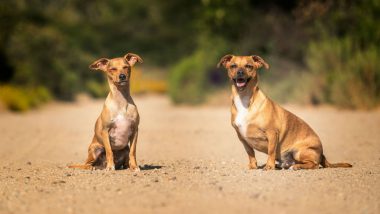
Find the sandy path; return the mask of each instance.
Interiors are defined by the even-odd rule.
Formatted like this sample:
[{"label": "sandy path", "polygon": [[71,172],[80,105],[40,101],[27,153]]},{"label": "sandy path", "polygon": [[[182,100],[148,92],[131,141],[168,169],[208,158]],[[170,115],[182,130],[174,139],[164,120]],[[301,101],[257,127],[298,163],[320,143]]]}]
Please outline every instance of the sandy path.
[{"label": "sandy path", "polygon": [[[127,170],[113,172],[72,170],[65,167],[68,163],[79,163],[85,159],[87,147],[91,139],[94,122],[102,107],[102,101],[92,101],[76,104],[52,104],[40,110],[20,115],[0,112],[0,173],[0,213],[107,213],[123,211],[129,213],[248,213],[264,211],[273,211],[277,213],[305,212],[316,213],[380,213],[380,112],[361,112],[343,111],[327,108],[303,108],[288,106],[288,109],[294,112],[308,122],[319,134],[324,144],[325,153],[330,161],[348,161],[354,164],[353,169],[324,169],[308,171],[291,171],[279,170],[267,172],[260,170],[250,171],[246,169],[247,157],[232,128],[229,123],[229,106],[212,107],[208,106],[195,108],[187,107],[173,108],[165,97],[150,96],[136,98],[141,118],[140,132],[138,146],[138,161],[142,169],[141,173],[133,173]],[[258,162],[263,165],[267,157],[258,153]]]}]

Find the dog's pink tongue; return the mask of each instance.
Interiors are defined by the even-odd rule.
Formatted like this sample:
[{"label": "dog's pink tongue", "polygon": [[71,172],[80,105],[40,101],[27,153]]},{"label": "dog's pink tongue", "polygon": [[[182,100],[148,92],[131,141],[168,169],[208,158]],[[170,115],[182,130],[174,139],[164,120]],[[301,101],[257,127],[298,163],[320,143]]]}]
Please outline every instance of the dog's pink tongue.
[{"label": "dog's pink tongue", "polygon": [[237,83],[238,88],[239,87],[241,87],[245,86],[246,83],[244,82],[240,83]]}]

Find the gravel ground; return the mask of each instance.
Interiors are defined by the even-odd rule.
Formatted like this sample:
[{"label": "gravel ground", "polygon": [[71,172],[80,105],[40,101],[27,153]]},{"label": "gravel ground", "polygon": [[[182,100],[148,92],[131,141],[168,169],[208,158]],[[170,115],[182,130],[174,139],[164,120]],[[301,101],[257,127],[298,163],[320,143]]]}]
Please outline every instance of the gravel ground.
[{"label": "gravel ground", "polygon": [[[89,101],[70,104],[57,103],[23,114],[0,112],[1,147],[0,152],[0,213],[109,213],[113,212],[144,213],[246,213],[270,211],[277,213],[380,213],[380,111],[344,111],[326,107],[314,107],[285,106],[290,110],[308,122],[322,139],[326,156],[330,162],[347,161],[355,166],[350,169],[324,169],[304,171],[277,170],[273,171],[247,170],[247,157],[230,123],[229,105],[207,105],[199,107],[173,107],[165,96],[142,96],[135,99],[138,106],[141,118],[137,155],[142,172],[136,173],[127,170],[111,171],[86,171],[65,168],[67,164],[83,162],[87,154],[87,147],[91,140],[95,121],[101,110],[103,101]],[[258,164],[265,164],[266,155],[258,154]]]}]

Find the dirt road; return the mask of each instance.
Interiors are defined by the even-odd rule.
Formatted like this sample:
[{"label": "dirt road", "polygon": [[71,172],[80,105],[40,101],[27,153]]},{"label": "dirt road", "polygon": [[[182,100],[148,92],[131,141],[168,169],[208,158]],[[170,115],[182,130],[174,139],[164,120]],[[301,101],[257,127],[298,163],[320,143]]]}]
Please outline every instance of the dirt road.
[{"label": "dirt road", "polygon": [[[81,163],[85,159],[88,145],[92,137],[94,122],[102,107],[102,101],[91,101],[74,104],[51,104],[39,110],[23,114],[0,113],[0,213],[161,213],[254,213],[266,211],[277,213],[380,213],[380,111],[364,112],[340,111],[330,108],[303,108],[291,106],[286,107],[308,122],[320,136],[323,142],[325,153],[330,162],[347,161],[355,166],[351,169],[325,169],[305,171],[275,170],[277,171],[247,170],[247,158],[245,152],[229,122],[229,106],[172,107],[167,98],[155,96],[136,97],[141,119],[138,147],[138,161],[142,170],[139,174],[124,170],[111,172],[101,171],[83,171],[65,168],[68,163]],[[258,153],[259,164],[265,164],[266,156]]]}]

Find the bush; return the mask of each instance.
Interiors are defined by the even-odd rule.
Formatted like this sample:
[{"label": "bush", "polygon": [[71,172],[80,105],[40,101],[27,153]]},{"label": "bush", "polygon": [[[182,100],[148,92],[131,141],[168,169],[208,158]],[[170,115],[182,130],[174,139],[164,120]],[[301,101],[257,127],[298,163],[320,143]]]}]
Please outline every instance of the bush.
[{"label": "bush", "polygon": [[[288,103],[309,104],[311,103],[316,104],[313,93],[313,77],[310,73],[302,72],[298,72],[292,71],[287,73],[286,77],[279,78],[280,75],[278,74],[281,70],[279,72],[274,70],[264,78],[259,78],[261,79],[259,82],[260,86],[267,95],[273,100],[277,102],[284,103]],[[273,75],[273,77],[268,77],[269,75]],[[273,79],[275,80],[268,80]]]},{"label": "bush", "polygon": [[44,103],[45,103],[51,100],[53,98],[48,90],[48,89],[42,86],[37,86],[39,87],[27,89],[27,93],[29,97],[30,106],[33,107],[37,107]]},{"label": "bush", "polygon": [[40,86],[35,88],[22,88],[18,86],[8,85],[0,86],[0,102],[2,102],[7,109],[14,111],[25,111],[38,106],[48,101],[52,98],[49,92],[46,88]]},{"label": "bush", "polygon": [[90,80],[86,82],[86,90],[91,96],[96,98],[105,97],[107,94],[109,90],[109,89],[108,85],[106,81],[103,81],[103,83],[101,83],[97,81],[93,80]]},{"label": "bush", "polygon": [[171,70],[169,93],[174,103],[185,103],[196,104],[202,102],[204,99],[204,94],[206,75],[204,75],[206,68],[203,59],[203,52],[197,52],[191,56],[182,60],[176,65]]},{"label": "bush", "polygon": [[319,101],[326,102],[347,108],[363,108],[367,109],[375,107],[380,103],[380,54],[378,49],[372,46],[362,50],[349,36],[343,39],[325,39],[321,41],[312,43],[309,47],[306,60],[308,67],[316,79],[313,92]]},{"label": "bush", "polygon": [[170,70],[169,83],[169,94],[173,102],[177,104],[181,103],[194,104],[198,104],[204,101],[207,91],[210,87],[206,87],[208,83],[208,74],[211,69],[215,69],[217,63],[222,54],[227,49],[225,41],[223,39],[215,37],[204,36],[199,39],[199,48],[191,55],[182,59]]}]

